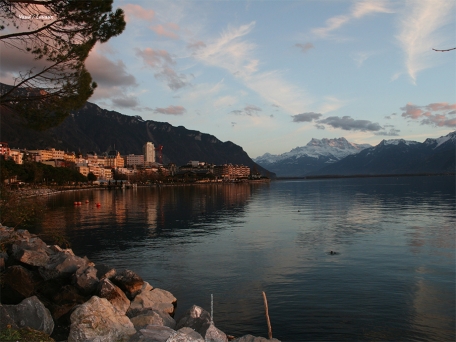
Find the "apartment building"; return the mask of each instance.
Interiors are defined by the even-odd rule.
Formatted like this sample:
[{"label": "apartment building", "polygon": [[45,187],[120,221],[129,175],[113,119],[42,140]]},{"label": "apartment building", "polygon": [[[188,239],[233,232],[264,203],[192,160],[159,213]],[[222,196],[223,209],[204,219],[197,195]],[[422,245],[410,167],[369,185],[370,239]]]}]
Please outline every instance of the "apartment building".
[{"label": "apartment building", "polygon": [[125,165],[128,166],[139,166],[139,165],[143,166],[144,164],[144,155],[140,155],[130,154],[125,157],[126,161]]},{"label": "apartment building", "polygon": [[248,166],[240,165],[225,164],[223,165],[218,165],[214,166],[214,174],[218,177],[222,178],[223,179],[230,179],[245,178],[249,177],[250,173],[250,169]]}]

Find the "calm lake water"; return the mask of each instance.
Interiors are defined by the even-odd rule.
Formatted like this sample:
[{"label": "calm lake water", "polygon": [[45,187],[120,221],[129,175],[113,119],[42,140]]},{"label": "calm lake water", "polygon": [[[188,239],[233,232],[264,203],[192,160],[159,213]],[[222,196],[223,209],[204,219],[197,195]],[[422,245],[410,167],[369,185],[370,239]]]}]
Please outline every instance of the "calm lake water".
[{"label": "calm lake water", "polygon": [[[210,311],[210,295],[214,294],[214,319],[216,326],[226,333],[239,337],[247,333],[267,337],[267,326],[264,314],[262,291],[266,291],[274,337],[284,341],[341,341],[345,340],[370,341],[455,341],[455,228],[456,224],[455,177],[445,177],[420,177],[277,181],[266,184],[242,184],[85,191],[60,194],[49,197],[49,207],[42,227],[36,231],[45,235],[64,234],[77,255],[86,256],[94,262],[134,270],[153,286],[171,291],[178,300],[176,319],[195,303]],[[83,206],[73,206],[73,201],[83,201]]]}]

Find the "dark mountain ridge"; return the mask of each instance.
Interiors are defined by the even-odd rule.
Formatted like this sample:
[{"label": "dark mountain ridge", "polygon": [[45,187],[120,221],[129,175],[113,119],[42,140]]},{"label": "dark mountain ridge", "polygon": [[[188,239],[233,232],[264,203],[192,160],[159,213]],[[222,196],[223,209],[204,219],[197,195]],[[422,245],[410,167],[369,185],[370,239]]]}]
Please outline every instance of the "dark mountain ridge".
[{"label": "dark mountain ridge", "polygon": [[51,147],[62,150],[85,153],[89,151],[93,151],[99,154],[112,149],[118,150],[122,155],[133,154],[142,154],[142,146],[148,141],[153,142],[155,146],[163,145],[163,163],[171,162],[181,165],[185,164],[190,160],[197,160],[215,164],[242,164],[258,170],[262,175],[276,176],[254,162],[242,148],[230,141],[223,142],[212,135],[193,130],[189,130],[182,126],[175,127],[168,123],[149,120],[144,120],[139,116],[129,116],[113,111],[103,109],[92,103],[88,102],[80,109],[72,112],[59,126],[43,131],[36,131],[22,126],[20,118],[8,111],[2,109],[0,126],[1,140],[8,143],[10,147],[33,149],[43,149]]}]

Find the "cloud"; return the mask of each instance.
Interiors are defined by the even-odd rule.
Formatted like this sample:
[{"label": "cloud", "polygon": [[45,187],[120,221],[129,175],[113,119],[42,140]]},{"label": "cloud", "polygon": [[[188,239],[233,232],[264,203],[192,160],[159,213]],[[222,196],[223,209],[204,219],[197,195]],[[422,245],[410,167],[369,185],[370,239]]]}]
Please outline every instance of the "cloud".
[{"label": "cloud", "polygon": [[229,113],[231,113],[237,115],[242,115],[253,116],[258,114],[258,112],[262,111],[262,109],[254,105],[247,105],[242,109],[244,110],[234,110]]},{"label": "cloud", "polygon": [[163,26],[164,25],[159,25],[151,26],[150,28],[158,35],[173,39],[178,39],[179,37],[174,31],[178,31],[180,27],[176,24],[172,23],[168,23]]},{"label": "cloud", "polygon": [[186,109],[184,107],[180,106],[172,106],[172,105],[166,108],[156,108],[155,107],[154,112],[159,114],[174,115],[183,115],[186,111]]},{"label": "cloud", "polygon": [[320,124],[325,124],[333,127],[334,128],[339,128],[344,130],[353,131],[351,130],[358,131],[378,131],[383,128],[377,123],[374,123],[368,120],[355,120],[349,116],[345,116],[341,117],[334,116],[323,119],[319,120],[316,122]]},{"label": "cloud", "polygon": [[324,125],[316,124],[315,127],[320,130],[325,130],[325,126]]},{"label": "cloud", "polygon": [[314,46],[312,43],[308,43],[304,44],[297,43],[296,45],[295,43],[295,47],[300,48],[303,53],[305,53],[309,50],[315,47]]},{"label": "cloud", "polygon": [[374,135],[379,136],[399,136],[399,134],[400,130],[392,128],[390,128],[389,131],[384,130],[382,131],[375,132]]},{"label": "cloud", "polygon": [[393,13],[392,9],[388,7],[388,2],[385,0],[378,0],[376,1],[368,0],[357,2],[353,5],[349,13],[345,15],[340,15],[332,17],[326,20],[326,25],[323,27],[313,29],[311,32],[320,38],[326,38],[330,37],[331,32],[336,30],[340,28],[351,21],[355,19],[359,19],[367,15],[377,13]]},{"label": "cloud", "polygon": [[423,106],[419,106],[409,103],[399,109],[403,110],[402,117],[410,119],[419,121],[423,125],[428,125],[442,127],[456,127],[456,118],[450,116],[456,115],[456,104],[451,104],[444,102],[440,103],[433,103]]},{"label": "cloud", "polygon": [[292,115],[293,121],[294,122],[311,122],[311,121],[319,119],[322,115],[323,114],[311,112],[307,112],[307,113],[298,114],[296,115]]},{"label": "cloud", "polygon": [[153,19],[156,13],[152,10],[148,10],[136,4],[127,4],[120,7],[125,11],[125,19],[127,23],[131,21],[133,17],[143,20],[149,21]]},{"label": "cloud", "polygon": [[129,108],[138,110],[139,100],[133,95],[127,93],[133,88],[138,86],[136,79],[133,75],[129,73],[125,64],[121,60],[113,61],[107,58],[101,51],[110,51],[107,47],[102,48],[98,43],[90,53],[85,64],[93,79],[98,85],[94,92],[94,94],[91,98],[91,101],[97,101],[101,99],[110,99],[112,106],[123,108]]},{"label": "cloud", "polygon": [[163,50],[155,50],[151,48],[146,48],[143,50],[136,48],[136,55],[142,58],[144,63],[152,68],[156,71],[154,75],[157,79],[162,80],[166,82],[170,89],[177,90],[186,86],[190,84],[189,76],[184,74],[179,74],[174,70],[172,66],[176,64],[174,58],[167,51]]},{"label": "cloud", "polygon": [[110,99],[115,106],[123,108],[134,108],[138,106],[139,104],[139,102],[136,97],[132,96],[128,96],[130,97],[123,97]]},{"label": "cloud", "polygon": [[206,47],[206,44],[202,41],[195,41],[197,42],[189,43],[187,46],[188,49],[193,50],[198,50],[198,49]]},{"label": "cloud", "polygon": [[404,14],[400,23],[400,32],[396,38],[397,38],[405,54],[405,65],[408,73],[415,84],[417,75],[421,71],[433,66],[438,61],[438,57],[432,49],[437,46],[445,46],[446,43],[453,43],[454,29],[448,34],[448,37],[443,36],[442,28],[451,23],[454,19],[454,12],[455,2],[444,0],[422,0],[418,1],[408,1],[404,10]]}]

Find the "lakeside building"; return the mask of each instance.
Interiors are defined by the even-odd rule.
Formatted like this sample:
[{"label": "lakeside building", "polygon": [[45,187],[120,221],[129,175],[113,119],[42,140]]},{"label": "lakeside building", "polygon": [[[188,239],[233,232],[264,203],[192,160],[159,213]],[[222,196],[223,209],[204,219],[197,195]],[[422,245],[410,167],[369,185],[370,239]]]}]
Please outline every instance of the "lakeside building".
[{"label": "lakeside building", "polygon": [[29,152],[36,154],[40,155],[39,156],[40,161],[55,160],[64,160],[64,158],[65,152],[61,150],[57,150],[54,148],[49,148],[51,149],[41,150],[32,150]]},{"label": "lakeside building", "polygon": [[241,165],[226,164],[222,165],[218,165],[214,166],[214,174],[218,177],[228,180],[243,178],[248,178],[250,174],[250,168],[247,166]]},{"label": "lakeside building", "polygon": [[144,162],[144,166],[151,166],[155,161],[155,148],[153,143],[151,142],[147,142],[143,147]]},{"label": "lakeside building", "polygon": [[10,149],[8,157],[11,159],[13,159],[16,164],[23,164],[23,157],[24,153],[23,153],[18,149]]},{"label": "lakeside building", "polygon": [[125,161],[125,166],[132,166],[130,167],[139,166],[143,166],[145,163],[145,157],[144,155],[140,155],[130,154],[125,157],[126,163]]},{"label": "lakeside building", "polygon": [[0,155],[5,156],[5,158],[9,157],[10,148],[9,147],[8,143],[4,142],[0,142]]},{"label": "lakeside building", "polygon": [[125,163],[124,160],[123,156],[122,158],[119,151],[113,150],[114,151],[110,151],[106,157],[104,166],[110,168],[123,168]]}]

